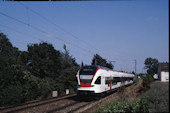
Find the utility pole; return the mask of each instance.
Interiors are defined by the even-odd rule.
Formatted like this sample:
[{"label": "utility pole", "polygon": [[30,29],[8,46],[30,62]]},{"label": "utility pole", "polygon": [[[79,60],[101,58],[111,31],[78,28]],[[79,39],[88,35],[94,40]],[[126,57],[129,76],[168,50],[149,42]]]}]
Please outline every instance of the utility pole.
[{"label": "utility pole", "polygon": [[135,77],[137,80],[136,68],[136,58],[135,61]]},{"label": "utility pole", "polygon": [[136,58],[135,60],[135,76],[136,74]]}]

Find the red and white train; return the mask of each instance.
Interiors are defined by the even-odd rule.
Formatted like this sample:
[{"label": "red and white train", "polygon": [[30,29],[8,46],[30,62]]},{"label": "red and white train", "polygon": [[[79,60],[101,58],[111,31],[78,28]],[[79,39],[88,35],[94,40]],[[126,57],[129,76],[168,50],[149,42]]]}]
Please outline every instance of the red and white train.
[{"label": "red and white train", "polygon": [[76,76],[78,81],[77,90],[76,89],[77,94],[83,94],[81,95],[88,94],[103,94],[109,91],[117,88],[123,85],[133,84],[131,83],[133,83],[134,75],[134,74],[127,73],[123,72],[116,71],[103,67],[95,65],[88,65],[90,66],[85,66],[80,69],[79,70]]}]

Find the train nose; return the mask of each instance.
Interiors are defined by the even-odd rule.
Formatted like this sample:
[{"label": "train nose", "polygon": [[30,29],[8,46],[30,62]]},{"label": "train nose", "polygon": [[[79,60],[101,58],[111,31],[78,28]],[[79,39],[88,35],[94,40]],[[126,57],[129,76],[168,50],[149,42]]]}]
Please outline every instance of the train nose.
[{"label": "train nose", "polygon": [[91,85],[91,83],[84,83],[82,82],[80,83],[81,87],[90,87]]}]

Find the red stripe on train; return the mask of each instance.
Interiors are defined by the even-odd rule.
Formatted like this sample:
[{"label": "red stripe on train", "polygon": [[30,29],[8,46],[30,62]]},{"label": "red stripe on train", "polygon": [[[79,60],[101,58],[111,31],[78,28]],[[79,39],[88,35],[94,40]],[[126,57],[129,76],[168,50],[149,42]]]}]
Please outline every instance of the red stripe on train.
[{"label": "red stripe on train", "polygon": [[[90,87],[91,83],[92,83],[93,79],[97,72],[100,68],[97,68],[95,73],[90,83],[86,83],[80,82],[80,86],[83,87]],[[79,73],[79,81],[80,79],[80,71]]]}]

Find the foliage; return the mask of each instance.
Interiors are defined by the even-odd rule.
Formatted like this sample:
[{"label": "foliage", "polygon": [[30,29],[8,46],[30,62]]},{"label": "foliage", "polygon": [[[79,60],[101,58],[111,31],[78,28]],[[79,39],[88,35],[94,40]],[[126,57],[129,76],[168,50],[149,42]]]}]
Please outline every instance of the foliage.
[{"label": "foliage", "polygon": [[116,90],[120,93],[123,93],[125,89],[125,87],[126,86],[122,85]]},{"label": "foliage", "polygon": [[18,51],[18,49],[12,46],[12,45],[10,42],[3,33],[0,33],[0,53],[0,84],[1,82],[0,89],[0,105],[7,104],[11,104],[18,103],[22,101],[22,94],[21,96],[23,89],[21,84],[22,82],[22,71],[23,71],[25,67],[24,67],[19,59],[20,51]]},{"label": "foliage", "polygon": [[51,97],[52,92],[53,90],[57,90],[60,92],[59,95],[64,94],[66,88],[68,88],[72,91],[74,91],[76,87],[76,76],[75,76],[79,67],[75,60],[76,59],[69,55],[69,52],[64,44],[64,48],[65,52],[61,52],[57,50],[50,44],[46,42],[42,42],[38,44],[32,44],[28,45],[28,50],[26,51],[19,51],[17,48],[13,47],[11,43],[7,37],[2,33],[0,33],[0,84],[1,82],[0,89],[0,106],[15,104],[17,104],[32,100],[38,99],[42,99],[46,98]]},{"label": "foliage", "polygon": [[107,67],[111,69],[113,69],[113,66],[111,62],[107,62],[105,58],[104,60],[100,55],[96,54],[95,54],[92,60],[92,64],[91,62],[92,65],[97,65]]},{"label": "foliage", "polygon": [[157,73],[158,67],[158,60],[154,58],[148,57],[150,58],[146,58],[145,62],[144,62],[146,70],[147,68],[147,73],[151,75],[153,75]]},{"label": "foliage", "polygon": [[149,88],[150,83],[154,81],[154,79],[152,75],[147,74],[143,79],[142,86],[143,84],[144,90]]},{"label": "foliage", "polygon": [[22,86],[19,84],[17,85],[9,85],[5,88],[2,90],[1,89],[0,97],[0,101],[1,99],[0,104],[4,105],[9,104],[14,104],[22,102],[23,96],[22,94],[23,90]]},{"label": "foliage", "polygon": [[62,54],[62,60],[61,64],[62,70],[60,72],[59,82],[61,85],[59,91],[60,89],[59,95],[60,93],[61,92],[62,95],[62,92],[60,91],[63,91],[66,89],[75,90],[77,85],[77,80],[75,75],[77,74],[77,70],[80,68],[78,64],[76,62],[74,57],[73,59],[73,57],[68,54],[70,54],[66,47],[66,45],[64,45],[64,53],[60,53]]},{"label": "foliage", "polygon": [[96,113],[104,113],[102,112],[111,113],[120,112],[124,113],[128,112],[126,113],[137,113],[148,112],[148,104],[147,97],[140,97],[142,98],[132,99],[134,100],[126,99],[118,99],[110,102],[105,105],[97,110]]},{"label": "foliage", "polygon": [[151,87],[150,90],[149,90],[144,94],[148,96],[149,105],[150,107],[149,112],[156,112],[160,113],[165,112],[163,113],[167,112],[168,113],[169,111],[169,83],[167,82],[153,82],[150,87]]},{"label": "foliage", "polygon": [[30,68],[29,70],[35,75],[41,78],[47,77],[51,77],[55,79],[57,74],[58,76],[59,74],[60,69],[61,71],[61,65],[60,67],[61,63],[61,55],[59,51],[55,50],[53,46],[52,45],[45,42],[38,44],[36,44],[28,45],[28,56],[27,60],[28,59],[27,63],[29,63],[29,68]]}]

